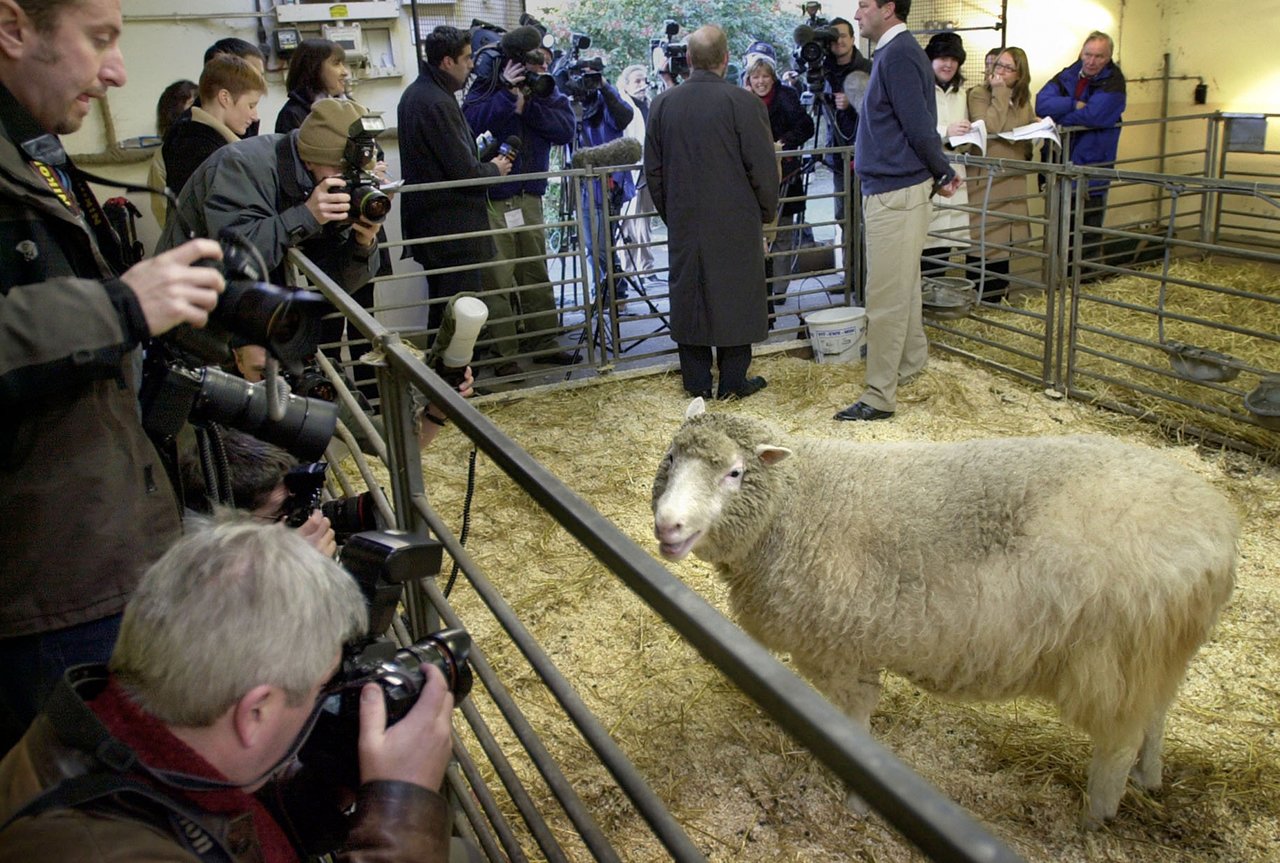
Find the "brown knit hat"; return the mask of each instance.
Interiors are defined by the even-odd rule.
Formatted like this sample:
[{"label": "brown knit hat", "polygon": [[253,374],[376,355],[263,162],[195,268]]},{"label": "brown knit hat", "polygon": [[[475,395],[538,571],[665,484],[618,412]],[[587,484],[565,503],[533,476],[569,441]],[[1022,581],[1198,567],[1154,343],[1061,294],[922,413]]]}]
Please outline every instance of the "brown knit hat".
[{"label": "brown knit hat", "polygon": [[365,108],[350,100],[327,98],[315,102],[300,128],[298,140],[298,154],[303,161],[318,165],[337,167],[342,165],[348,138],[348,131],[353,123],[366,114]]}]

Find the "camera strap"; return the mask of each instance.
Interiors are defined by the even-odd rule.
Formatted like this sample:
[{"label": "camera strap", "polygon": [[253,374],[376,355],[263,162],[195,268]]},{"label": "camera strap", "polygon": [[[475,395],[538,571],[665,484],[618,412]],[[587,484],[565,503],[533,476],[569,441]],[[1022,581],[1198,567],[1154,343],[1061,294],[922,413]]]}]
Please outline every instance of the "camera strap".
[{"label": "camera strap", "polygon": [[57,136],[45,133],[21,142],[20,146],[34,172],[49,188],[58,199],[75,217],[84,219],[96,236],[100,250],[117,273],[123,273],[130,266],[123,242],[90,188],[89,182],[134,193],[160,194],[168,198],[171,206],[176,206],[176,200],[171,192],[112,180],[84,171],[71,161]]},{"label": "camera strap", "polygon": [[280,209],[292,206],[308,198],[310,192],[304,192],[298,181],[294,155],[294,149],[290,135],[284,135],[276,143],[275,147],[281,194]]}]

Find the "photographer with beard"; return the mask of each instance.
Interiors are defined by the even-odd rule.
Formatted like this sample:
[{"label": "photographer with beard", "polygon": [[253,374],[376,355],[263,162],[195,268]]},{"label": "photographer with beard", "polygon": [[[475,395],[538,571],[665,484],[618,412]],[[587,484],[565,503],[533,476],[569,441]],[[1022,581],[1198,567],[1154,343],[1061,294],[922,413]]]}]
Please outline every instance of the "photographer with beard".
[{"label": "photographer with beard", "polygon": [[239,522],[219,524],[187,535],[147,571],[128,605],[110,664],[78,667],[64,678],[43,712],[0,768],[0,863],[50,859],[64,861],[295,861],[322,844],[315,832],[341,823],[339,861],[445,861],[450,855],[450,809],[440,791],[451,755],[451,715],[454,699],[439,668],[425,663],[423,692],[403,717],[389,727],[383,690],[374,682],[359,690],[359,739],[348,741],[358,754],[358,788],[350,817],[317,801],[334,801],[326,779],[286,770],[308,735],[338,670],[345,643],[366,633],[369,623],[366,598],[353,577],[283,526]]},{"label": "photographer with beard", "polygon": [[[837,36],[823,62],[826,85],[823,95],[826,105],[827,133],[825,147],[852,146],[856,140],[859,107],[857,94],[864,92],[872,67],[871,61],[858,52],[852,23],[838,16],[829,23]],[[835,217],[842,230],[847,221],[843,194],[847,183],[849,159],[838,154],[827,154],[823,159],[833,172],[833,186],[835,194]]]}]

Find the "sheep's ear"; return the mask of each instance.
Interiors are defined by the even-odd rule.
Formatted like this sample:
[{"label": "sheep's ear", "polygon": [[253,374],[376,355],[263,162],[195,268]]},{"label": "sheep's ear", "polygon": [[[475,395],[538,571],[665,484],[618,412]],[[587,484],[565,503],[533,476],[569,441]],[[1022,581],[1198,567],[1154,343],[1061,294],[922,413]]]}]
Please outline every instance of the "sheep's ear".
[{"label": "sheep's ear", "polygon": [[693,399],[686,408],[685,415],[685,420],[690,420],[703,414],[707,411],[704,399],[700,396]]},{"label": "sheep's ear", "polygon": [[755,454],[763,464],[767,466],[771,466],[783,460],[792,455],[792,450],[784,447],[766,444],[760,444],[755,447]]}]

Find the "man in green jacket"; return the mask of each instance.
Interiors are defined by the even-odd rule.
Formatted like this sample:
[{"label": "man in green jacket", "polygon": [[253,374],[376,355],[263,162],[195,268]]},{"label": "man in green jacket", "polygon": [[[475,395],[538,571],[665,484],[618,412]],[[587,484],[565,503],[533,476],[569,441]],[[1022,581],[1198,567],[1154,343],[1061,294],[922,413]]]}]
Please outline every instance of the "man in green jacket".
[{"label": "man in green jacket", "polygon": [[68,665],[108,658],[122,611],[141,574],[179,535],[179,509],[157,454],[139,421],[137,359],[140,343],[181,323],[203,326],[224,285],[215,269],[191,266],[200,259],[221,257],[218,244],[206,240],[181,245],[169,253],[125,268],[118,243],[85,179],[66,155],[57,136],[77,131],[96,100],[127,80],[118,40],[123,25],[119,0],[0,0],[0,560],[0,753],[8,749],[37,712],[44,697]]}]

